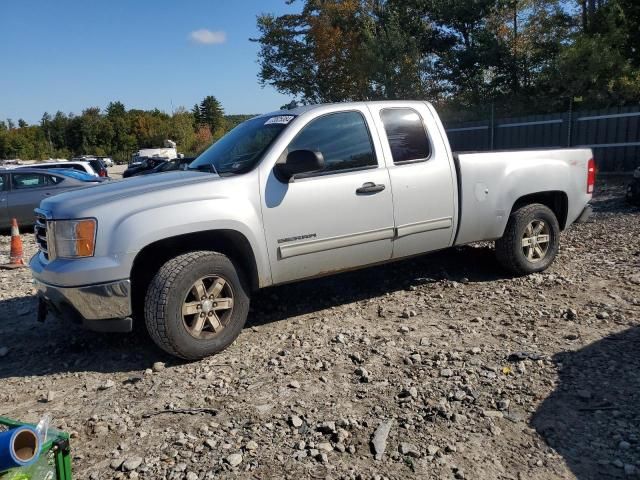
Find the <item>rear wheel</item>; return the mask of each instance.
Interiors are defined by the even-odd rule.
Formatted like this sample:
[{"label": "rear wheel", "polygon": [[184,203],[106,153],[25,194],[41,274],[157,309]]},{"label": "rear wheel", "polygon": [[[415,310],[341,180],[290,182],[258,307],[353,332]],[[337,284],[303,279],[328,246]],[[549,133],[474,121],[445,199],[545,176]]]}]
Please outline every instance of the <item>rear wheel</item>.
[{"label": "rear wheel", "polygon": [[155,343],[170,354],[186,359],[199,359],[220,352],[233,342],[240,333],[248,315],[249,299],[245,285],[241,278],[241,274],[227,257],[218,253],[206,251],[197,251],[181,255],[165,263],[151,281],[145,299],[145,320],[148,331]]},{"label": "rear wheel", "polygon": [[549,267],[557,255],[559,243],[560,228],[555,214],[547,207],[541,204],[532,204],[520,208],[511,214],[506,228],[503,237],[496,241],[496,255],[501,265],[513,273],[519,275],[523,275],[542,271]]}]

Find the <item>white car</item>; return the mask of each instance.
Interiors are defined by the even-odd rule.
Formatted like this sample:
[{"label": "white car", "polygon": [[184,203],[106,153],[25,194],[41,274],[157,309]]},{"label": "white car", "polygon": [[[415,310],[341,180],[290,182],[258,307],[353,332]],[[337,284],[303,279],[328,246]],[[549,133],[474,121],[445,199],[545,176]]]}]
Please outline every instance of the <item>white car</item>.
[{"label": "white car", "polygon": [[44,162],[26,165],[20,165],[13,168],[27,168],[50,169],[58,168],[71,169],[82,171],[88,174],[95,176],[100,176],[94,169],[88,161],[57,161],[55,162]]}]

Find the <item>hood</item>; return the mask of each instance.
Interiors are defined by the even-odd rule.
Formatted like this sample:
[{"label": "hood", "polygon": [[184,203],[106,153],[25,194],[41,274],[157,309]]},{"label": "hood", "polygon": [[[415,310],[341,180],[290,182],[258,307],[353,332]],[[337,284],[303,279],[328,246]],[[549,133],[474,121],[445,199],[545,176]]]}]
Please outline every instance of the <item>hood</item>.
[{"label": "hood", "polygon": [[84,216],[91,216],[90,211],[111,205],[120,207],[124,204],[133,209],[138,208],[141,197],[157,197],[161,191],[161,196],[166,200],[187,196],[192,189],[184,187],[193,187],[194,194],[200,184],[220,181],[220,177],[212,173],[191,171],[177,171],[153,175],[148,175],[101,183],[88,189],[75,190],[54,196],[43,201],[41,205],[42,209],[52,213],[55,218],[76,218]]}]

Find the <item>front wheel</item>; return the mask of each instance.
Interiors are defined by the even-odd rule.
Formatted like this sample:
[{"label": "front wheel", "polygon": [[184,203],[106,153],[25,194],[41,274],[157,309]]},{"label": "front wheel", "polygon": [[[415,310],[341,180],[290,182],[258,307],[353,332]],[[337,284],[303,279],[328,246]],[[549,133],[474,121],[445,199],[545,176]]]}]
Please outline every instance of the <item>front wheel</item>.
[{"label": "front wheel", "polygon": [[240,273],[227,256],[218,253],[207,251],[196,251],[181,255],[170,260],[162,266],[150,283],[145,299],[145,320],[150,336],[159,347],[172,355],[189,360],[199,359],[220,352],[233,342],[241,332],[249,312],[249,297]]},{"label": "front wheel", "polygon": [[555,214],[547,207],[541,204],[532,204],[519,208],[510,215],[503,237],[495,242],[497,258],[501,265],[511,272],[517,275],[524,275],[542,271],[548,268],[556,257],[559,247],[560,228]]}]

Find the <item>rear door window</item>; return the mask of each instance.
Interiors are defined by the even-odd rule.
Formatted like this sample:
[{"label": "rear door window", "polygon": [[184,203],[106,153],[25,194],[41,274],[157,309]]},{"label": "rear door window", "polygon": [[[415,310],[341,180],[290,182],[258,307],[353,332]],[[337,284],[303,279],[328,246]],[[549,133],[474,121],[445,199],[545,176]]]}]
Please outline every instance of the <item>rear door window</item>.
[{"label": "rear door window", "polygon": [[13,188],[18,190],[43,187],[47,187],[47,176],[42,174],[34,173],[13,173],[12,176],[13,177],[12,182]]},{"label": "rear door window", "polygon": [[394,164],[427,160],[431,154],[431,145],[421,117],[417,111],[409,108],[394,108],[382,110],[380,114],[383,122],[391,151]]}]

